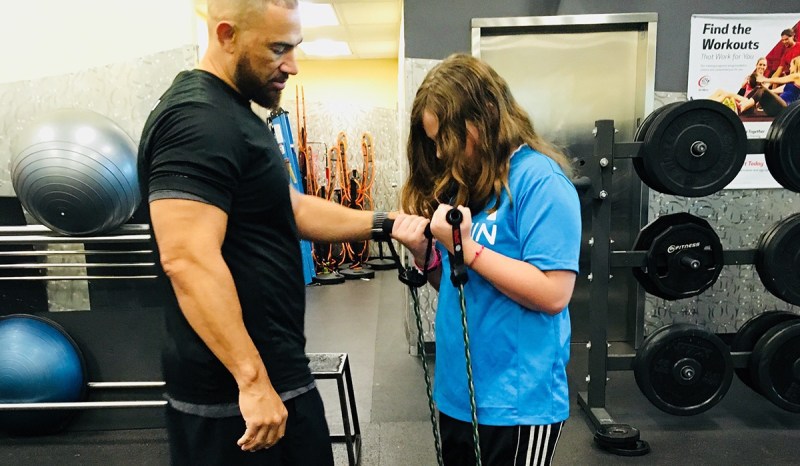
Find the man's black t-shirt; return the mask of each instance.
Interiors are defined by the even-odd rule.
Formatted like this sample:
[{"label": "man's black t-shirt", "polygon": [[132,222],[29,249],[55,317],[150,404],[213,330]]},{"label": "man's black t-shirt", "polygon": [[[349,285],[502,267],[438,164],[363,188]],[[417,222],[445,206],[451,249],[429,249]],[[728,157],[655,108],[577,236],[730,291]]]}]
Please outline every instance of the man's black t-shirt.
[{"label": "man's black t-shirt", "polygon": [[[224,82],[210,73],[194,70],[180,73],[152,111],[145,125],[139,147],[138,170],[144,199],[162,192],[177,192],[203,200],[225,211],[229,217],[221,253],[232,274],[242,309],[244,323],[264,362],[275,390],[280,393],[298,389],[313,383],[305,353],[304,320],[305,293],[298,234],[291,206],[289,182],[282,156],[274,136],[265,123],[252,112],[249,102]],[[171,294],[166,313],[168,340],[162,357],[168,394],[173,400],[201,404],[237,403],[239,390],[232,376],[190,327],[180,310],[170,285]],[[162,270],[159,279],[168,281]]]}]

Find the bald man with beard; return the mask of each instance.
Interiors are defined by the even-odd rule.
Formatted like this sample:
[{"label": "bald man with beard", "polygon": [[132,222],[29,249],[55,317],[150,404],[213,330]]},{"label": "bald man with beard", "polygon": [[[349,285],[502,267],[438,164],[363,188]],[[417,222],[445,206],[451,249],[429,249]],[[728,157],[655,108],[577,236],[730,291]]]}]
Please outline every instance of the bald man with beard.
[{"label": "bald man with beard", "polygon": [[305,292],[299,238],[329,242],[368,240],[386,214],[350,209],[292,190],[278,144],[266,124],[251,109],[251,101],[267,108],[276,108],[288,78],[298,72],[294,52],[302,37],[296,0],[208,0],[208,49],[197,69],[181,72],[153,109],[145,125],[139,148],[139,177],[144,198],[148,198],[151,227],[162,271],[158,281],[165,291],[165,317],[168,337],[162,359],[168,403],[167,422],[172,464],[266,465],[333,465],[331,446],[323,405],[305,356],[304,316]]}]

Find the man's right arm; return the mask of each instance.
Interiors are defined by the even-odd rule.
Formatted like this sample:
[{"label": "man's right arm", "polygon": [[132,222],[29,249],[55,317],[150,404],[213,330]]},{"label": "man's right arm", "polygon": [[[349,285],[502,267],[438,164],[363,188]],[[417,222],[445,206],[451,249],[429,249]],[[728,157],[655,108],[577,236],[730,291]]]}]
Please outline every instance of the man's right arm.
[{"label": "man's right arm", "polygon": [[240,391],[240,407],[248,428],[238,444],[245,450],[255,450],[273,445],[284,435],[287,411],[271,384],[264,364],[244,325],[238,297],[230,271],[221,254],[221,246],[226,233],[227,215],[222,209],[205,203],[183,199],[159,199],[149,203],[153,230],[164,270],[171,282],[181,309],[192,328],[235,378]]}]

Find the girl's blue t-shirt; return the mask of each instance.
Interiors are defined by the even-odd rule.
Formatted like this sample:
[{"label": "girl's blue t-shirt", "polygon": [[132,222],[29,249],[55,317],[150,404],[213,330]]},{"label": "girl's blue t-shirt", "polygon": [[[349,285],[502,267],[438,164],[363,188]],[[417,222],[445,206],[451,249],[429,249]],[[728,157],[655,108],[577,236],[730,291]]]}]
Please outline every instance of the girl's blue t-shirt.
[{"label": "girl's blue t-shirt", "polygon": [[[464,287],[468,321],[472,368],[478,411],[478,423],[488,425],[540,425],[563,421],[569,416],[569,401],[566,368],[569,359],[571,330],[568,308],[555,315],[523,307],[501,293],[478,274],[468,268],[468,281]],[[581,231],[580,207],[577,193],[572,183],[552,159],[523,144],[510,159],[509,185],[512,200],[503,192],[499,208],[491,214],[487,212],[493,202],[483,211],[473,215],[471,238],[495,252],[530,263],[543,271],[556,270],[578,271]],[[450,268],[446,250],[442,249],[443,271],[439,292],[436,319],[436,357],[434,395],[438,409],[449,416],[467,422],[471,420],[459,294],[450,281]]]}]

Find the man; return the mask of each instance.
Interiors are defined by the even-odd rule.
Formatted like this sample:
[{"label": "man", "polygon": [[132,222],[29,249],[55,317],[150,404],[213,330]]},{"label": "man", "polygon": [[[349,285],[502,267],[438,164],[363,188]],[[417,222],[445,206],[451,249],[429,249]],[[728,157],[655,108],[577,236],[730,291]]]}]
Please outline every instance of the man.
[{"label": "man", "polygon": [[368,239],[384,214],[349,209],[292,190],[277,143],[264,122],[251,111],[250,100],[270,109],[276,107],[288,76],[298,73],[293,51],[302,40],[297,0],[208,0],[209,46],[197,69],[180,73],[148,117],[139,147],[139,178],[149,202],[151,224],[169,292],[166,320],[168,337],[163,359],[168,401],[167,424],[173,464],[214,464],[333,465],[331,447],[322,402],[309,369],[304,347],[304,288],[299,238],[333,242]]},{"label": "man", "polygon": [[795,41],[795,31],[790,28],[781,31],[781,38],[780,42],[783,48],[777,50],[780,50],[780,59],[776,61],[778,64],[774,72],[771,77],[774,78],[783,76],[789,73],[790,63],[794,57],[800,56],[800,43]]}]

